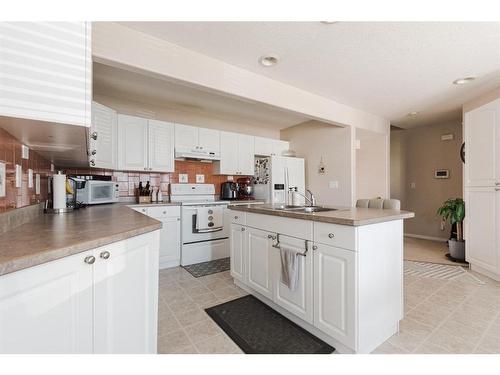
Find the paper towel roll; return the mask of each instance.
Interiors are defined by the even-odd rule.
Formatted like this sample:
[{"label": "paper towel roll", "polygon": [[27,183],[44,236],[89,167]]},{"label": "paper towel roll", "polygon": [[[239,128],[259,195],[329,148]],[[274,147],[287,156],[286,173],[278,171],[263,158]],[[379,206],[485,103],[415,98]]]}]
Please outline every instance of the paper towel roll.
[{"label": "paper towel roll", "polygon": [[57,174],[53,176],[53,209],[59,209],[66,208],[66,175],[62,174]]}]

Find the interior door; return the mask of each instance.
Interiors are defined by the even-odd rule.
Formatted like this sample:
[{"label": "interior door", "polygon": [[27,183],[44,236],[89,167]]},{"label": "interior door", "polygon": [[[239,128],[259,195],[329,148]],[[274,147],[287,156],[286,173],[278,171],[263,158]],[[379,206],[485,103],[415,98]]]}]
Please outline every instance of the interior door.
[{"label": "interior door", "polygon": [[199,128],[191,126],[179,124],[175,124],[175,149],[178,151],[186,151],[190,152],[193,151],[197,151],[198,141],[198,130]]},{"label": "interior door", "polygon": [[[273,290],[273,301],[280,306],[294,314],[309,323],[313,324],[313,250],[308,251],[305,256],[298,256],[298,287],[292,291],[288,286],[281,282],[281,268],[282,270],[281,258],[279,249],[272,248]],[[305,252],[306,244],[304,240],[282,235],[280,235],[280,245],[292,247],[298,252]],[[307,244],[308,249],[311,246],[309,241]]]},{"label": "interior door", "polygon": [[148,145],[149,141],[148,136],[148,120],[143,118],[119,114],[118,119],[118,166],[120,170],[137,171],[143,171],[148,170]]},{"label": "interior door", "polygon": [[255,172],[254,143],[254,137],[248,135],[238,134],[238,168],[239,174],[253,176]]},{"label": "interior door", "polygon": [[231,224],[230,245],[230,272],[232,277],[240,281],[245,282],[246,250],[246,229],[244,226],[236,224]]},{"label": "interior door", "polygon": [[158,172],[174,172],[174,125],[166,122],[154,120],[149,120],[148,130],[149,138],[149,169]]},{"label": "interior door", "polygon": [[96,258],[94,273],[95,282],[94,291],[94,347],[96,353],[156,353],[158,293],[158,231],[149,234],[135,237],[95,249],[94,253]]},{"label": "interior door", "polygon": [[271,240],[269,237],[271,233],[261,230],[248,227],[246,231],[247,235],[247,265],[248,285],[267,298],[272,299],[273,297],[272,265],[271,251],[276,250],[271,247]]},{"label": "interior door", "polygon": [[199,128],[199,142],[198,140],[199,146],[204,151],[213,152],[218,154],[220,151],[220,131],[216,130],[203,128]]},{"label": "interior door", "polygon": [[0,276],[0,353],[17,353],[34,354],[51,353],[55,354],[68,353],[93,353],[92,331],[93,314],[93,269],[92,264],[85,263],[84,259],[92,255],[92,251],[87,251],[79,254],[67,257],[6,275]]},{"label": "interior door", "polygon": [[92,102],[92,117],[90,133],[96,133],[97,138],[95,140],[90,137],[89,146],[89,153],[90,165],[91,167],[112,169],[116,168],[117,154],[117,112],[112,109],[95,102]]}]

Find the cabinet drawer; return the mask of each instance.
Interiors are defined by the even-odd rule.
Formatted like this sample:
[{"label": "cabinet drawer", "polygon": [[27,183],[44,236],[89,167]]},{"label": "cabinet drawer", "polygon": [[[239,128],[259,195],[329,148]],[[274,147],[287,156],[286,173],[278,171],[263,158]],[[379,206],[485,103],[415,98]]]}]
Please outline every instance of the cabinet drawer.
[{"label": "cabinet drawer", "polygon": [[232,224],[233,223],[243,225],[247,224],[246,223],[246,214],[245,212],[230,210],[229,213],[230,219]]},{"label": "cabinet drawer", "polygon": [[179,217],[180,215],[180,206],[154,206],[152,207],[148,207],[147,210],[147,215],[154,218],[173,217]]},{"label": "cabinet drawer", "polygon": [[333,224],[314,222],[314,241],[319,243],[351,250],[356,250],[356,228],[352,226],[348,226]]}]

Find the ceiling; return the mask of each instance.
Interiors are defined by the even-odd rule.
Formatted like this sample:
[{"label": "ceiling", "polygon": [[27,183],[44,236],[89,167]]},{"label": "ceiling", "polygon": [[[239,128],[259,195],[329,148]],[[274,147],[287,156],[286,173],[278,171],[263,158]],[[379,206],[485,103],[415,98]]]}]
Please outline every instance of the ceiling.
[{"label": "ceiling", "polygon": [[[461,119],[461,107],[464,102],[500,86],[500,23],[400,22],[339,22],[331,24],[316,22],[121,22],[126,26],[226,62],[323,96],[341,103],[390,119],[392,124],[405,128]],[[260,66],[258,62],[259,57],[269,53],[278,54],[279,62],[276,66],[268,68]],[[478,78],[471,83],[459,86],[451,84],[454,79],[473,75]],[[419,111],[416,117],[407,117],[408,112]]]},{"label": "ceiling", "polygon": [[151,77],[146,75],[96,63],[93,63],[93,90],[95,95],[105,95],[132,100],[142,103],[159,105],[163,107],[178,110],[223,117],[238,122],[246,122],[258,127],[272,128],[277,130],[298,124],[308,120],[308,118],[267,105],[246,100],[240,100],[198,87],[196,88],[169,81]]}]

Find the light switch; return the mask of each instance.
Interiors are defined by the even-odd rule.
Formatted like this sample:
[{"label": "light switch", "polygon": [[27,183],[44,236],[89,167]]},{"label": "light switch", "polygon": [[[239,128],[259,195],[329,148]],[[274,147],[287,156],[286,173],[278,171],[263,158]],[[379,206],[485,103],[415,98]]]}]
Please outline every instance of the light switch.
[{"label": "light switch", "polygon": [[411,189],[415,189],[416,187],[416,183],[415,182],[411,182],[410,185],[410,187]]},{"label": "light switch", "polygon": [[[35,194],[40,194],[40,174],[36,174],[35,177]],[[50,187],[50,184],[49,185]]]},{"label": "light switch", "polygon": [[22,146],[22,159],[29,159],[29,148],[27,146],[23,145]]},{"label": "light switch", "polygon": [[33,171],[32,169],[28,169],[28,188],[33,188]]},{"label": "light switch", "polygon": [[22,183],[22,169],[21,165],[16,164],[15,167],[15,186],[16,188],[20,188]]},{"label": "light switch", "polygon": [[179,183],[188,183],[188,174],[179,174]]},{"label": "light switch", "polygon": [[230,175],[228,176],[227,177],[227,181],[233,181],[234,179],[235,178],[231,175]]},{"label": "light switch", "polygon": [[329,188],[334,189],[338,189],[339,185],[338,181],[329,181]]},{"label": "light switch", "polygon": [[202,174],[196,174],[196,183],[203,183],[205,182],[205,178],[203,177],[206,177]]}]

